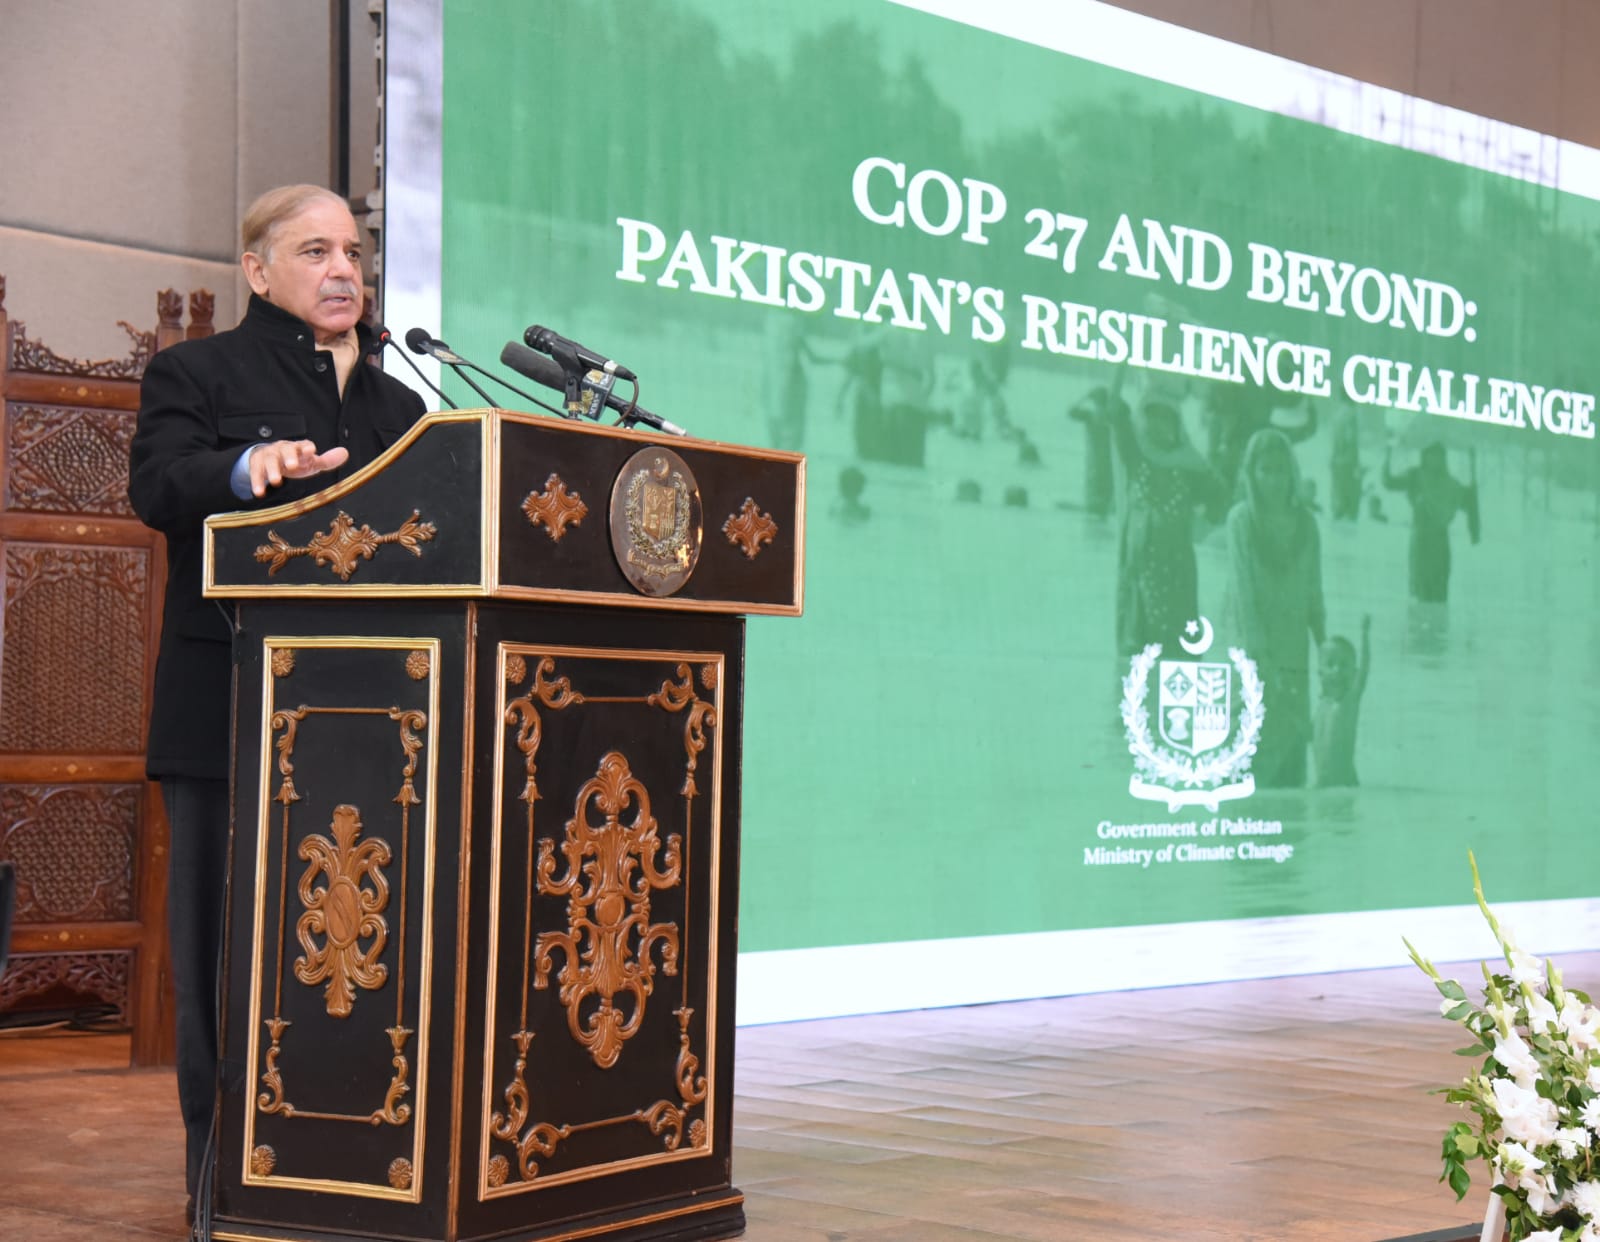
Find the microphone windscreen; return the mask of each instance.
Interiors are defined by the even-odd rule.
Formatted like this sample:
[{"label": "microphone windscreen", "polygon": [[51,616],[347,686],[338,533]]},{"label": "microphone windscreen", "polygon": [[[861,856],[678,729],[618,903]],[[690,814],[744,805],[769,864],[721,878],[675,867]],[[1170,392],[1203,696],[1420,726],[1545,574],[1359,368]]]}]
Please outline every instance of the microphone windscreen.
[{"label": "microphone windscreen", "polygon": [[531,380],[550,388],[560,391],[565,391],[565,373],[559,364],[546,356],[517,342],[507,342],[499,356],[502,364]]},{"label": "microphone windscreen", "polygon": [[413,327],[407,331],[405,338],[406,345],[416,354],[427,354],[427,347],[432,341],[431,335],[425,330],[419,327]]}]

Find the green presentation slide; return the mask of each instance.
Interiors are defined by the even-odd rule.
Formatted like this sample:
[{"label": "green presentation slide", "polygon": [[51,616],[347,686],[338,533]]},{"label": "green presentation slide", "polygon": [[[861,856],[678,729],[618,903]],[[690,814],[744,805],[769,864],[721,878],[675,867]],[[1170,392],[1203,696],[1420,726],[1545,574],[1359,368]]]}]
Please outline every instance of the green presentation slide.
[{"label": "green presentation slide", "polygon": [[[880,0],[600,0],[580,6],[457,0],[443,6],[440,330],[462,354],[490,360],[528,324],[548,325],[637,371],[642,404],[704,438],[803,451],[809,460],[805,616],[748,623],[740,942],[747,953],[1409,910],[1468,901],[1467,848],[1473,848],[1497,904],[1592,898],[1599,873],[1600,463],[1595,440],[1600,221],[1596,192],[1498,150],[1522,132],[1436,108],[1437,132],[1403,111],[1331,125],[1307,106],[1240,103],[1221,69],[1211,91],[1131,70],[1156,22],[1130,26],[1112,66],[1088,53],[1087,5],[940,4],[940,14]],[[1249,54],[1335,109],[1371,101],[1358,84]],[[1170,79],[1203,79],[1213,41],[1150,36]],[[1037,29],[984,29],[988,8],[1036,10]],[[1323,943],[1286,969],[1349,965]]]}]

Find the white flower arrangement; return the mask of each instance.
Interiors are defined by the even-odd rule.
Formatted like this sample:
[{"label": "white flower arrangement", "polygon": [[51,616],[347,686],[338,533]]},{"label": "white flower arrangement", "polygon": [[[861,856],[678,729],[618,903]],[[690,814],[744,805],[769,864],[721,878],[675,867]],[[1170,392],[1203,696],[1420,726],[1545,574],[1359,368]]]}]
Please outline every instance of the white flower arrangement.
[{"label": "white flower arrangement", "polygon": [[1476,899],[1504,955],[1504,968],[1493,970],[1483,962],[1484,1003],[1476,1006],[1458,981],[1446,978],[1406,940],[1409,956],[1432,980],[1442,996],[1441,1015],[1465,1028],[1474,1042],[1456,1050],[1457,1055],[1484,1058],[1481,1069],[1454,1087],[1440,1089],[1447,1099],[1475,1114],[1478,1121],[1454,1123],[1443,1136],[1443,1175],[1460,1200],[1471,1186],[1467,1163],[1482,1158],[1493,1173],[1492,1198],[1484,1235],[1498,1238],[1501,1212],[1512,1242],[1600,1242],[1600,1014],[1585,993],[1564,986],[1560,969],[1522,952],[1486,904],[1475,858],[1469,853]]}]

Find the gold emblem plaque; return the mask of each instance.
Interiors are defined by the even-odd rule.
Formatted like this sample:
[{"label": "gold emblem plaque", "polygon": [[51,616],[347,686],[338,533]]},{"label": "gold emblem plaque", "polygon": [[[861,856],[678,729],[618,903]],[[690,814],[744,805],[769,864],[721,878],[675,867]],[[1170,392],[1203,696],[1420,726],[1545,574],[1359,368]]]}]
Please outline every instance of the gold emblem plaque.
[{"label": "gold emblem plaque", "polygon": [[654,597],[668,596],[680,589],[694,571],[701,549],[703,530],[702,502],[698,485],[690,468],[674,451],[663,447],[648,447],[631,456],[618,474],[610,501],[610,530],[613,552],[625,577],[640,593]]}]

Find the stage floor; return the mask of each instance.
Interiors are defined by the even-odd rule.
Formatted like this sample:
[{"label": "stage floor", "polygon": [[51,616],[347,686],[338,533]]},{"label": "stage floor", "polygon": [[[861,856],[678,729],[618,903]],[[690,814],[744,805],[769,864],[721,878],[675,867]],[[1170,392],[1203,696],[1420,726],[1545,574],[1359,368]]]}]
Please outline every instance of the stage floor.
[{"label": "stage floor", "polygon": [[[1436,993],[1417,971],[1406,969],[1178,988],[742,1029],[738,1035],[733,1182],[747,1194],[748,1238],[756,1242],[1078,1242],[1373,1242],[1468,1225],[1484,1210],[1483,1182],[1460,1205],[1437,1180],[1439,1139],[1457,1111],[1427,1091],[1465,1073],[1457,1030],[1437,1016]],[[182,1142],[172,1073],[126,1070],[127,1039],[109,1036],[7,1037],[0,1038],[0,1236],[27,1242],[136,1242],[183,1237]],[[1600,973],[1600,952],[1561,958],[1571,985],[1590,988]]]}]

